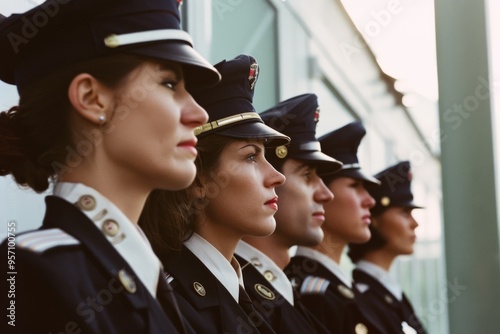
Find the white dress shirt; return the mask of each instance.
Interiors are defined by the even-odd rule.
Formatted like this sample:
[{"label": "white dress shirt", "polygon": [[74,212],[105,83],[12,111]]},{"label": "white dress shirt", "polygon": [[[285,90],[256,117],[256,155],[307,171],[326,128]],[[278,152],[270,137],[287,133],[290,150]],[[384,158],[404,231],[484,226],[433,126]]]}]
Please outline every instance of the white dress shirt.
[{"label": "white dress shirt", "polygon": [[265,254],[256,248],[243,241],[240,241],[237,246],[235,253],[253,265],[272,285],[291,305],[294,305],[294,298],[292,285],[285,273]]},{"label": "white dress shirt", "polygon": [[400,301],[402,301],[402,295],[403,293],[399,283],[390,275],[391,274],[379,266],[373,263],[363,260],[359,260],[356,265],[356,268],[368,274],[376,279],[389,291]]},{"label": "white dress shirt", "polygon": [[307,257],[315,260],[324,266],[332,273],[344,283],[347,287],[352,288],[352,283],[351,281],[336,262],[326,255],[320,252],[313,249],[307,247],[303,247],[299,246],[296,251],[296,255]]},{"label": "white dress shirt", "polygon": [[191,238],[187,240],[184,244],[212,273],[229,292],[238,303],[239,301],[239,285],[244,286],[241,268],[237,260],[233,256],[231,263],[210,243],[199,235],[194,233]]}]

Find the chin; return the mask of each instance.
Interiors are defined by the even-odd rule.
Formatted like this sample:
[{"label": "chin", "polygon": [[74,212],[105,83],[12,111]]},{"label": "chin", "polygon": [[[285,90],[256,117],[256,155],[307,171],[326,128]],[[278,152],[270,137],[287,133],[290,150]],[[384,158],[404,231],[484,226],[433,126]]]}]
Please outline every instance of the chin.
[{"label": "chin", "polygon": [[324,236],[323,233],[312,233],[308,235],[302,235],[297,241],[297,245],[302,246],[311,247],[319,245],[323,240]]},{"label": "chin", "polygon": [[175,191],[184,189],[189,187],[193,182],[195,178],[196,174],[196,169],[193,163],[190,167],[186,166],[186,168],[175,173],[170,173],[169,177],[173,179],[170,181],[171,187],[167,189],[169,190]]},{"label": "chin", "polygon": [[365,243],[369,241],[371,237],[371,233],[368,231],[367,233],[363,233],[358,235],[353,236],[349,242],[351,243],[360,244]]},{"label": "chin", "polygon": [[410,255],[414,253],[414,250],[412,249],[407,249],[409,250],[405,250],[401,253],[404,255]]},{"label": "chin", "polygon": [[252,235],[261,237],[265,237],[270,235],[274,232],[276,228],[276,224],[274,218],[272,220],[258,225],[258,226],[262,227],[257,231],[255,231]]}]

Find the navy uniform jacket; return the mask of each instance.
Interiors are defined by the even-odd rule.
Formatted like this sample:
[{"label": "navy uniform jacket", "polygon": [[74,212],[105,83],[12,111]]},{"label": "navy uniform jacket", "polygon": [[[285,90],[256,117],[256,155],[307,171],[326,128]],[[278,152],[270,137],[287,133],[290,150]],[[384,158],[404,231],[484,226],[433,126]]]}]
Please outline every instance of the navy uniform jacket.
[{"label": "navy uniform jacket", "polygon": [[[165,312],[172,314],[172,310],[163,310],[159,303],[136,276],[131,268],[90,220],[74,205],[58,197],[48,196],[45,200],[47,205],[47,209],[41,230],[27,232],[24,237],[34,238],[26,247],[16,246],[15,251],[15,298],[6,300],[7,289],[2,288],[2,310],[6,310],[5,301],[15,300],[15,327],[8,325],[5,317],[2,322],[2,333],[131,333],[178,333],[183,331],[183,324],[179,314],[174,311],[175,316],[172,321]],[[2,287],[7,278],[14,277],[2,268]],[[0,254],[7,254],[8,242],[4,241],[0,247]],[[159,293],[158,298],[161,302],[165,295]],[[51,243],[52,247],[43,247]],[[50,238],[42,236],[51,234]]]},{"label": "navy uniform jacket", "polygon": [[300,300],[295,296],[295,306],[290,304],[267,280],[253,265],[237,255],[235,256],[242,267],[243,276],[246,290],[253,302],[255,307],[258,311],[277,333],[296,333],[298,334],[329,333],[318,320],[314,318],[306,308],[300,304]]},{"label": "navy uniform jacket", "polygon": [[[298,288],[301,298],[302,303],[320,320],[331,333],[343,334],[358,333],[356,334],[369,333],[384,333],[382,329],[381,324],[377,323],[377,319],[373,318],[363,305],[357,302],[357,296],[359,292],[346,286],[338,277],[320,263],[313,259],[300,256],[293,256],[290,263],[285,269],[285,272],[292,281]],[[307,275],[302,275],[299,273],[307,273]]]},{"label": "navy uniform jacket", "polygon": [[409,301],[404,294],[401,302],[392,294],[375,278],[361,270],[353,269],[353,278],[356,284],[364,284],[369,288],[360,295],[360,301],[368,306],[374,317],[383,323],[385,333],[390,334],[397,334],[402,333],[402,322],[405,322],[420,334],[426,333],[422,324],[415,314],[414,310]]},{"label": "navy uniform jacket", "polygon": [[196,333],[230,334],[243,333],[274,333],[259,315],[250,319],[227,290],[202,262],[188,249],[184,245],[179,253],[158,254],[160,259],[169,275],[169,279],[174,278],[171,282],[181,313]]}]

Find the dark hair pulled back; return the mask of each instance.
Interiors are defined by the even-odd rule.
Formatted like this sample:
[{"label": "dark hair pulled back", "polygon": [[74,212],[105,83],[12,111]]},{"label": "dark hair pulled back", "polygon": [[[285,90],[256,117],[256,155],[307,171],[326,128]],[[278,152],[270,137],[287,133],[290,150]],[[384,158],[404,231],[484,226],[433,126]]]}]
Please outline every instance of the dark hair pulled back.
[{"label": "dark hair pulled back", "polygon": [[81,73],[87,73],[93,76],[104,84],[111,88],[118,86],[130,72],[144,62],[144,58],[131,55],[120,54],[100,58],[96,58],[67,67],[30,84],[21,91],[19,105],[0,113],[0,176],[12,174],[18,185],[27,186],[38,192],[42,192],[48,188],[50,181],[56,176],[58,171],[56,165],[65,165],[66,147],[72,144],[72,130],[69,123],[71,107],[68,96],[68,87],[75,76]]}]

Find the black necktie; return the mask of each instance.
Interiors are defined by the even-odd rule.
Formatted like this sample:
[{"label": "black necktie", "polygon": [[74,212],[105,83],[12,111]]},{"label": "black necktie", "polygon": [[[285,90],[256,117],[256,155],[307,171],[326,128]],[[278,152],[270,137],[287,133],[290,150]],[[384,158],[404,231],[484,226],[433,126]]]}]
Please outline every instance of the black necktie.
[{"label": "black necktie", "polygon": [[254,325],[259,331],[260,333],[265,334],[270,334],[275,333],[273,329],[270,326],[255,309],[253,305],[252,301],[249,296],[241,285],[239,285],[239,305],[247,315]]},{"label": "black necktie", "polygon": [[161,305],[163,309],[167,315],[178,329],[180,333],[187,333],[182,319],[181,314],[174,296],[172,288],[167,282],[165,272],[162,270],[160,270],[160,275],[158,283],[157,292],[157,298]]},{"label": "black necktie", "polygon": [[253,312],[255,311],[252,302],[250,298],[243,287],[239,284],[239,304],[246,314],[249,315]]}]

